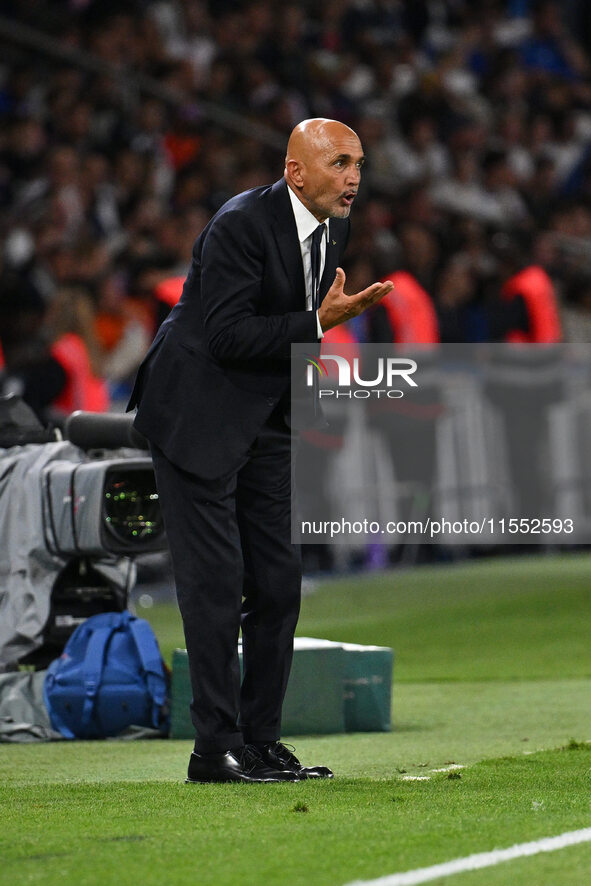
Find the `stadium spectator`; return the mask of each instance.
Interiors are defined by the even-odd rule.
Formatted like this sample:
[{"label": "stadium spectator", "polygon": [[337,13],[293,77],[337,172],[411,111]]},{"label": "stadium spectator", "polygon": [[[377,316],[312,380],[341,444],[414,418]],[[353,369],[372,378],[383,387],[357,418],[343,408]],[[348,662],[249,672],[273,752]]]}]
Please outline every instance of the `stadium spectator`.
[{"label": "stadium spectator", "polygon": [[[402,0],[393,4],[344,2],[274,4],[264,0],[224,3],[202,0],[131,0],[121,3],[37,1],[3,5],[4,14],[48,34],[59,54],[60,46],[93,54],[88,68],[7,42],[0,69],[0,228],[5,236],[4,259],[19,286],[48,305],[60,287],[82,285],[93,292],[97,282],[123,270],[133,286],[138,265],[158,252],[161,274],[182,277],[190,260],[191,243],[219,206],[234,193],[273,179],[282,160],[281,149],[259,141],[250,124],[275,128],[277,145],[299,119],[322,114],[338,117],[360,132],[369,160],[349,254],[369,256],[382,274],[406,267],[437,300],[436,279],[456,254],[468,258],[476,289],[500,304],[500,281],[487,243],[496,231],[529,230],[533,250],[552,251],[551,276],[559,301],[585,273],[590,234],[585,220],[591,200],[589,141],[591,130],[591,74],[588,3],[572,0],[565,5],[552,0],[485,0],[477,6],[467,0]],[[588,327],[584,323],[567,325],[566,337],[580,337]],[[241,127],[223,115],[243,114]],[[576,310],[588,311],[584,298]]]},{"label": "stadium spectator", "polygon": [[51,410],[56,412],[58,416],[65,416],[76,410],[103,412],[109,409],[109,396],[107,386],[101,376],[101,353],[94,326],[95,314],[91,298],[81,289],[61,289],[56,295],[47,314],[46,323],[51,339],[49,354],[61,367],[65,375],[64,385],[59,393],[51,402]]},{"label": "stadium spectator", "polygon": [[152,316],[142,303],[127,297],[121,274],[111,273],[102,280],[98,287],[98,300],[94,328],[97,343],[102,351],[101,371],[104,376],[111,384],[130,383],[150,343],[153,330]]}]

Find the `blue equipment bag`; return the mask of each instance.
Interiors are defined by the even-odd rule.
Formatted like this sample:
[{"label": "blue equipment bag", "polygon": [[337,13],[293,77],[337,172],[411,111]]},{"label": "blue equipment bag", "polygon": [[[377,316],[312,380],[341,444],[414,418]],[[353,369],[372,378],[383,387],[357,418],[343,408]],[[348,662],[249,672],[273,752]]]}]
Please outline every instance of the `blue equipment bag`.
[{"label": "blue equipment bag", "polygon": [[61,656],[50,664],[44,685],[44,699],[53,727],[67,738],[102,738],[116,735],[132,725],[156,728],[167,735],[169,725],[166,673],[156,638],[148,622],[126,611],[94,615],[78,626],[69,639]]}]

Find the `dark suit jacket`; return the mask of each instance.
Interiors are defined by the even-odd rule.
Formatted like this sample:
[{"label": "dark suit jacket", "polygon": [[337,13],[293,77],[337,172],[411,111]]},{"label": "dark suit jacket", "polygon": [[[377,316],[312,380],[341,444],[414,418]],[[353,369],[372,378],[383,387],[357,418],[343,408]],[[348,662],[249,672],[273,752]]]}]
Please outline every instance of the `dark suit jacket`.
[{"label": "dark suit jacket", "polygon": [[[284,179],[271,186],[256,188],[232,198],[215,215],[195,243],[192,264],[179,302],[161,326],[138,372],[128,409],[138,406],[135,427],[166,454],[175,465],[205,478],[213,478],[236,469],[273,409],[290,391],[290,344],[318,342],[315,312],[306,310],[305,281],[296,224]],[[349,235],[349,220],[330,219],[325,266],[320,291],[322,299],[332,283]]]}]

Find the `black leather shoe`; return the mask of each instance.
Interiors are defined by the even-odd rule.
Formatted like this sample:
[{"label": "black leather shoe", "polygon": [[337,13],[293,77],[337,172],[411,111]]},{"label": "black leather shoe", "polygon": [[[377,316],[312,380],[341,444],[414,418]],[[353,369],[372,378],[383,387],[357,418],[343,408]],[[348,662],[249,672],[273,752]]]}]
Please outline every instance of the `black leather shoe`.
[{"label": "black leather shoe", "polygon": [[201,783],[244,782],[248,783],[263,782],[299,781],[300,777],[293,769],[285,770],[265,764],[260,753],[254,747],[246,746],[240,749],[213,754],[203,755],[193,752],[190,758],[186,783]]},{"label": "black leather shoe", "polygon": [[284,745],[280,741],[276,741],[262,745],[256,745],[255,748],[259,753],[265,765],[275,770],[290,771],[298,775],[300,779],[313,778],[333,778],[333,772],[327,767],[323,766],[307,767],[303,766],[294,754]]}]

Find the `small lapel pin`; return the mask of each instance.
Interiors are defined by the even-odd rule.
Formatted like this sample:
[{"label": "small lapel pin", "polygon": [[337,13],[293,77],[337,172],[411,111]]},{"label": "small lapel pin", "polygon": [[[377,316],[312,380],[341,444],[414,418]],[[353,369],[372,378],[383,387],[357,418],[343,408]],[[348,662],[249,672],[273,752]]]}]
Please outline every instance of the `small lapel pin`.
[{"label": "small lapel pin", "polygon": [[337,244],[335,240],[332,240],[332,245],[334,246],[338,245]]}]

